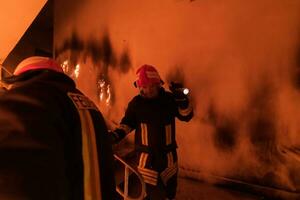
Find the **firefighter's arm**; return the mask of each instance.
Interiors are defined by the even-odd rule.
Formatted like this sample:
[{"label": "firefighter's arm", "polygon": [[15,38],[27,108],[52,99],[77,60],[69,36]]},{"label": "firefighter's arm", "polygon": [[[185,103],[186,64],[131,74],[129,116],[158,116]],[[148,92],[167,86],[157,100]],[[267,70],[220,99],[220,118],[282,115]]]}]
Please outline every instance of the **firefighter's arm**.
[{"label": "firefighter's arm", "polygon": [[135,112],[135,107],[133,102],[131,102],[129,103],[124,116],[121,121],[120,125],[113,131],[111,131],[112,140],[113,144],[115,144],[119,142],[128,134],[133,130],[136,128],[137,124]]},{"label": "firefighter's arm", "polygon": [[110,131],[110,132],[112,139],[112,143],[114,144],[118,143],[128,134],[133,130],[131,127],[125,124],[119,124],[121,125],[114,130],[115,131]]},{"label": "firefighter's arm", "polygon": [[192,119],[193,115],[193,108],[191,103],[190,102],[188,97],[186,97],[186,98],[179,101],[177,99],[177,118],[182,121],[190,121]]},{"label": "firefighter's arm", "polygon": [[189,95],[189,91],[186,87],[185,89],[181,83],[174,83],[172,82],[170,86],[170,90],[172,91],[174,98],[176,106],[176,115],[179,120],[184,121],[189,121],[193,116],[193,108],[191,102],[190,104]]}]

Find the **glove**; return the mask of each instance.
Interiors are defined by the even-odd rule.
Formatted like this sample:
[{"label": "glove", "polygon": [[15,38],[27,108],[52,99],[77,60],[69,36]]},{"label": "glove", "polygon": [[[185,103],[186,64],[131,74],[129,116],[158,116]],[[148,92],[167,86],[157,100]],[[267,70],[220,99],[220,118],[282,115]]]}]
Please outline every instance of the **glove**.
[{"label": "glove", "polygon": [[189,100],[187,95],[188,95],[189,92],[187,88],[184,88],[182,83],[178,83],[172,82],[171,83],[169,87],[170,90],[173,94],[176,102],[179,107],[183,109],[187,108],[189,104]]},{"label": "glove", "polygon": [[115,131],[108,130],[108,133],[111,139],[112,144],[116,144],[120,142],[125,136],[125,134],[122,130],[118,129],[114,130]]}]

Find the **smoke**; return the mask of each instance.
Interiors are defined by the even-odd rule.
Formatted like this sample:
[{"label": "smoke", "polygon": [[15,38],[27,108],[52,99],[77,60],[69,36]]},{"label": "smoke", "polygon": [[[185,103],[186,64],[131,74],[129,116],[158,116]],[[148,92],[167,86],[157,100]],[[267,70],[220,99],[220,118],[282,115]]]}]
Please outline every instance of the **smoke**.
[{"label": "smoke", "polygon": [[[284,1],[279,0],[253,1],[223,0],[203,1],[147,1],[142,3],[136,0],[130,3],[119,0],[113,2],[105,1],[101,3],[95,0],[84,8],[78,15],[80,20],[75,26],[76,30],[70,36],[67,30],[63,39],[57,40],[56,51],[59,58],[70,58],[74,67],[78,61],[86,68],[78,79],[78,83],[89,96],[97,100],[97,89],[90,89],[100,79],[104,79],[106,83],[111,84],[114,100],[112,105],[105,114],[106,118],[119,121],[129,101],[136,93],[132,85],[134,78],[133,66],[150,63],[157,67],[166,84],[172,81],[180,82],[190,89],[195,116],[190,123],[177,122],[177,137],[180,165],[187,171],[188,169],[282,189],[299,192],[300,182],[299,122],[300,118],[299,72],[300,62],[300,17],[299,13],[300,1],[296,0]],[[111,32],[104,31],[98,25],[105,24]],[[80,29],[86,23],[88,28]],[[100,20],[93,24],[94,19]],[[103,111],[108,107],[102,106]]]},{"label": "smoke", "polygon": [[[295,124],[299,119],[299,85],[299,43],[298,34],[300,29],[298,20],[293,14],[284,13],[280,6],[293,10],[277,1],[273,2],[264,2],[265,10],[256,9],[262,5],[257,2],[247,2],[243,8],[235,1],[225,7],[232,9],[233,13],[227,13],[223,10],[222,22],[225,34],[230,32],[227,38],[214,38],[222,41],[215,50],[213,58],[209,59],[210,54],[206,56],[201,55],[200,59],[196,59],[195,55],[188,54],[195,58],[195,63],[190,62],[184,69],[181,74],[189,74],[189,78],[184,81],[192,88],[194,100],[197,104],[196,115],[191,125],[179,124],[179,157],[184,157],[181,166],[186,170],[191,169],[254,183],[292,191],[299,191],[299,174],[295,173],[295,169],[299,169],[299,151],[292,156],[291,150],[286,150],[283,146],[293,146],[294,151],[299,145],[299,126]],[[246,7],[251,8],[251,13],[245,11]],[[267,29],[276,31],[272,33],[268,33]],[[187,159],[187,155],[197,155]],[[240,23],[232,19],[239,18]],[[189,136],[185,136],[188,128]],[[294,26],[298,27],[298,31],[295,31]],[[255,21],[260,23],[250,23]],[[218,36],[222,37],[219,32]]]}]

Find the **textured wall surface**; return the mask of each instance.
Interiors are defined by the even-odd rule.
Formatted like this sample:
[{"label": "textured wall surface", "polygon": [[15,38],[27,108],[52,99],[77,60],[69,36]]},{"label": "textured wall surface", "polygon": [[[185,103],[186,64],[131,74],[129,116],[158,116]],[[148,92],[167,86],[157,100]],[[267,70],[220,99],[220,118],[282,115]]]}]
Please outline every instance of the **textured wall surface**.
[{"label": "textured wall surface", "polygon": [[300,128],[299,124],[300,116],[300,70],[300,0],[253,0],[249,1],[229,0],[153,0],[149,1],[129,0],[88,0],[83,3],[79,1],[60,0],[55,2],[54,37],[56,58],[61,62],[65,69],[76,81],[80,88],[98,104],[110,125],[118,123],[122,116],[128,102],[137,92],[133,85],[136,68],[145,63],[151,64],[157,67],[166,83],[172,80],[181,81],[191,89],[191,94],[195,109],[195,118],[189,123],[178,122],[177,136],[180,164],[189,175],[192,170],[287,190],[300,192],[300,155]]}]

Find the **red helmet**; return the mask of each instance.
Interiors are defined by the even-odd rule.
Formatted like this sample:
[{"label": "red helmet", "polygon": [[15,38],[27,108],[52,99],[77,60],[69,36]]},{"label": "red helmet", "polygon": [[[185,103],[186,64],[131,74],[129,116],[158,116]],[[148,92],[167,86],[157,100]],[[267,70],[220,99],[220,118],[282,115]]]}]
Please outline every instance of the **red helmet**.
[{"label": "red helmet", "polygon": [[146,65],[143,65],[138,69],[136,73],[137,75],[137,79],[134,83],[135,86],[138,87],[142,87],[146,86],[150,84],[163,84],[163,82],[160,77],[158,71],[153,66],[145,64]]},{"label": "red helmet", "polygon": [[63,73],[63,70],[61,66],[52,59],[47,57],[32,56],[34,57],[30,57],[24,60],[18,65],[14,71],[13,75],[16,76],[17,76],[21,74],[30,70],[45,69],[52,70],[54,71]]}]

